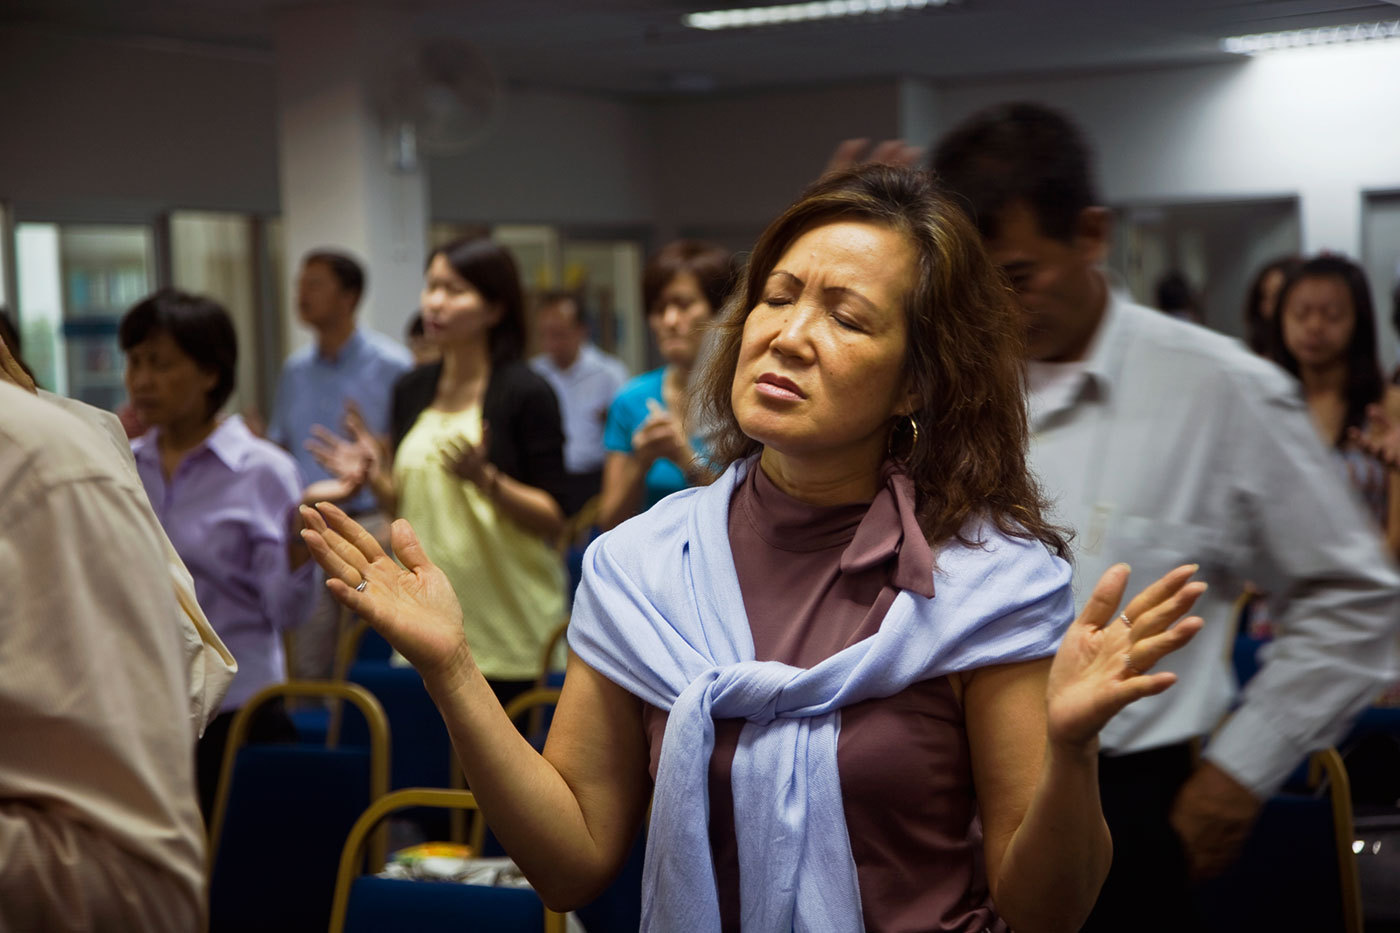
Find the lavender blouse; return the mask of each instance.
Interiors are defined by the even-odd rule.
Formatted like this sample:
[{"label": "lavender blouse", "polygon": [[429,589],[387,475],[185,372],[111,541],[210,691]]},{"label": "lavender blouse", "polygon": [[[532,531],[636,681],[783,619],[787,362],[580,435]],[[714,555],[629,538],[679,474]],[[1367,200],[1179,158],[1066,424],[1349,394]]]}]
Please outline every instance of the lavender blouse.
[{"label": "lavender blouse", "polygon": [[238,671],[219,711],[236,710],[261,688],[285,680],[285,661],[279,631],[304,619],[315,578],[310,560],[295,571],[289,569],[287,549],[289,516],[300,500],[303,479],[293,458],[275,445],[254,436],[238,415],[225,418],[203,444],[185,456],[168,481],[162,473],[156,428],[131,442],[138,472],[156,514],[194,580],[197,598],[214,628],[238,663]]}]

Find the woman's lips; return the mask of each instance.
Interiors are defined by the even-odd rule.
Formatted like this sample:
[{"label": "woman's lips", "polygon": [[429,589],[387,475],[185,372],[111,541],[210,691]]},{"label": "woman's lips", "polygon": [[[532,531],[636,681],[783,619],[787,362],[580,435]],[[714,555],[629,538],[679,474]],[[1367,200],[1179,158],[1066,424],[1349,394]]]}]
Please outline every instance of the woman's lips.
[{"label": "woman's lips", "polygon": [[792,381],[784,377],[771,373],[765,373],[757,379],[756,388],[762,394],[772,398],[790,400],[800,400],[806,397],[805,393]]}]

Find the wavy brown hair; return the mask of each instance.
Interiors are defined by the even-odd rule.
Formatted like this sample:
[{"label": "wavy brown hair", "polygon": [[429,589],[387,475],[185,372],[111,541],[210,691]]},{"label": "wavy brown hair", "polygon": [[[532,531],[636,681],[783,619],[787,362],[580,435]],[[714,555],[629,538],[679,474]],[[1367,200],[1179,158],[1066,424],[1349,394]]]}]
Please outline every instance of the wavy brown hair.
[{"label": "wavy brown hair", "polygon": [[691,392],[698,423],[705,425],[711,463],[722,466],[761,451],[761,444],[743,434],[732,409],[731,395],[746,318],[759,301],[767,278],[786,249],[805,231],[833,221],[854,220],[878,223],[908,236],[917,254],[917,284],[905,299],[907,342],[904,371],[921,402],[914,413],[920,429],[912,446],[904,417],[892,420],[893,446],[911,451],[901,462],[915,484],[917,517],[931,545],[955,538],[966,545],[973,520],[986,517],[1004,534],[1041,541],[1060,557],[1068,557],[1067,533],[1046,520],[1046,501],[1027,467],[1028,424],[1024,398],[1024,326],[1009,286],[987,256],[976,228],[923,171],[871,165],[829,175],[814,184],[761,234],[735,291],[712,328],[712,344]]}]

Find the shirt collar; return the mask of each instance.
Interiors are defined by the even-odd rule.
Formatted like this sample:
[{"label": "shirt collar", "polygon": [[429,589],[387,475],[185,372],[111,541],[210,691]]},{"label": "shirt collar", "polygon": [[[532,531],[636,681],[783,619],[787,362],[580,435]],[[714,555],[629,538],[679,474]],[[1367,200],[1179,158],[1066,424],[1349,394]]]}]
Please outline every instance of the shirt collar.
[{"label": "shirt collar", "polygon": [[352,332],[344,345],[334,354],[329,356],[322,353],[318,344],[314,349],[314,358],[320,362],[332,366],[339,366],[358,357],[367,340],[358,325]]},{"label": "shirt collar", "polygon": [[[240,415],[232,415],[221,420],[204,442],[190,452],[192,456],[206,449],[232,472],[241,468],[253,444],[254,437]],[[158,445],[159,429],[154,427],[131,442],[133,456],[140,464],[157,465],[159,458],[159,449]]]},{"label": "shirt collar", "polygon": [[1103,316],[1092,340],[1085,361],[1084,371],[1102,397],[1107,397],[1120,376],[1123,363],[1122,349],[1128,337],[1123,306],[1126,300],[1123,294],[1106,282],[1106,305]]}]

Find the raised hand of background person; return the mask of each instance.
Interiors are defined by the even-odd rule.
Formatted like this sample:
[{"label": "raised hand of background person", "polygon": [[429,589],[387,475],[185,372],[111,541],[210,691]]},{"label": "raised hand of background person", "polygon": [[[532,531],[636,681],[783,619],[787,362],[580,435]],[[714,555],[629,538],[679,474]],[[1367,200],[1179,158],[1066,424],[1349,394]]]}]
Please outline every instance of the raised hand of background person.
[{"label": "raised hand of background person", "polygon": [[[314,424],[310,430],[312,436],[306,440],[304,446],[336,481],[352,493],[368,479],[371,463],[376,455],[374,448],[358,441],[345,439],[319,424]],[[343,496],[328,496],[325,498],[343,498]],[[309,503],[315,500],[303,500]]]},{"label": "raised hand of background person", "polygon": [[499,480],[498,472],[490,462],[488,457],[490,430],[489,423],[483,422],[481,442],[473,444],[460,434],[447,442],[441,451],[442,465],[448,472],[489,492]]},{"label": "raised hand of background person", "polygon": [[1195,565],[1178,567],[1140,592],[1120,614],[1118,609],[1128,582],[1129,567],[1119,563],[1104,573],[1077,619],[1069,626],[1052,663],[1046,690],[1048,739],[1053,744],[1081,748],[1092,743],[1109,720],[1131,702],[1163,692],[1176,681],[1175,673],[1150,671],[1165,656],[1187,644],[1204,623],[1198,616],[1179,621],[1206,589],[1205,584],[1190,581]]},{"label": "raised hand of background person", "polygon": [[824,170],[824,174],[847,170],[866,163],[882,164],[902,168],[916,168],[924,157],[925,147],[911,145],[901,139],[886,140],[872,146],[871,140],[867,138],[846,139],[838,144],[830,157]]},{"label": "raised hand of background person", "polygon": [[434,686],[470,670],[471,656],[464,632],[460,603],[445,574],[428,559],[408,521],[399,518],[391,527],[392,549],[401,565],[386,553],[372,535],[335,505],[319,502],[315,509],[303,506],[300,511],[306,527],[301,533],[313,557],[326,573],[327,587],[335,598],[367,621]]},{"label": "raised hand of background person", "polygon": [[633,453],[647,468],[658,459],[670,459],[684,470],[694,456],[681,420],[672,412],[664,408],[653,399],[647,399],[649,414],[633,433],[632,440]]},{"label": "raised hand of background person", "polygon": [[1366,408],[1367,419],[1364,429],[1350,428],[1348,432],[1348,439],[1362,450],[1381,461],[1390,470],[1400,470],[1400,418],[1394,418],[1381,404],[1372,404]]}]

